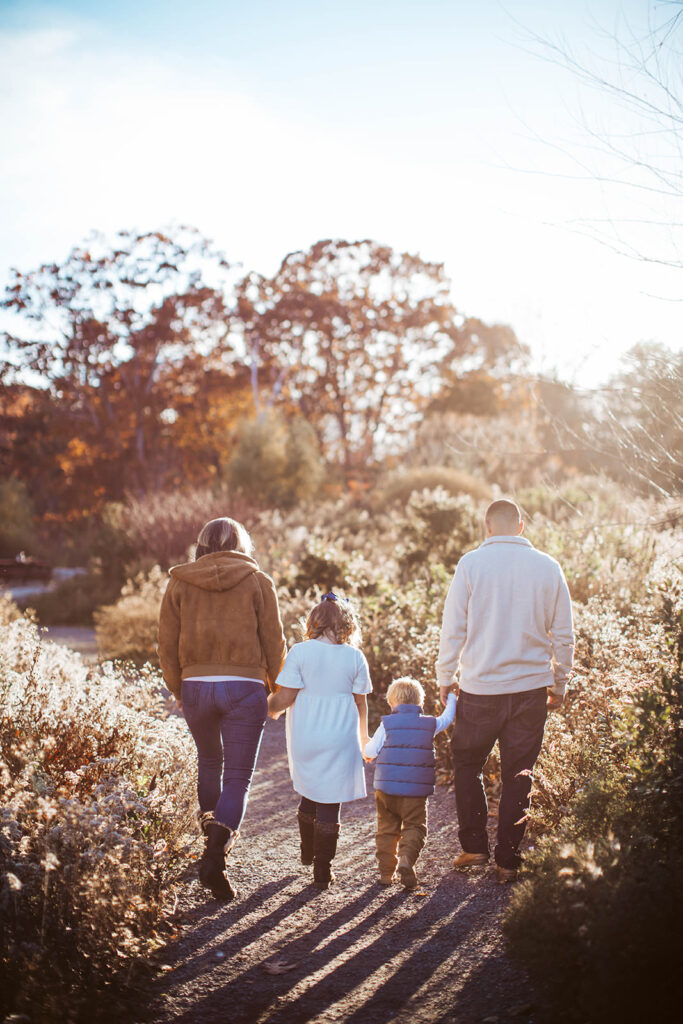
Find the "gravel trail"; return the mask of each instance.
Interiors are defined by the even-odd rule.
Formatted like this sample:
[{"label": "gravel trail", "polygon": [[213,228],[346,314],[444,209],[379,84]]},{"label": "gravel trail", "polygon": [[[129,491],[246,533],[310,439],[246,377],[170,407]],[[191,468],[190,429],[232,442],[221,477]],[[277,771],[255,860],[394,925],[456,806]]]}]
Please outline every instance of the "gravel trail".
[{"label": "gravel trail", "polygon": [[338,883],[324,893],[312,886],[312,871],[298,862],[297,798],[292,790],[285,755],[284,721],[268,721],[247,813],[228,871],[240,894],[235,903],[219,904],[191,876],[179,905],[180,937],[166,948],[138,1018],[152,1024],[305,1024],[391,1024],[484,1024],[541,1024],[542,1016],[525,973],[507,957],[499,925],[509,897],[509,888],[497,884],[492,868],[466,874],[452,870],[452,857],[457,848],[453,793],[439,786],[429,805],[430,835],[418,866],[420,883],[414,892],[379,886],[374,855],[374,800],[371,787],[372,769],[367,770],[368,798],[344,805],[339,849],[334,865]]}]

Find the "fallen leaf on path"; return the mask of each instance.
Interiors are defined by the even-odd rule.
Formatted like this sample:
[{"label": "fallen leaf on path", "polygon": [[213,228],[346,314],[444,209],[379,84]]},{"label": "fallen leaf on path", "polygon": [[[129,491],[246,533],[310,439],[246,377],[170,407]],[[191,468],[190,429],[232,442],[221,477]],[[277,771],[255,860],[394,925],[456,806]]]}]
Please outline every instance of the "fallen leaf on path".
[{"label": "fallen leaf on path", "polygon": [[263,966],[265,971],[270,974],[277,975],[285,973],[292,970],[298,966],[298,962],[291,962],[282,957],[278,957],[273,960],[264,963]]}]

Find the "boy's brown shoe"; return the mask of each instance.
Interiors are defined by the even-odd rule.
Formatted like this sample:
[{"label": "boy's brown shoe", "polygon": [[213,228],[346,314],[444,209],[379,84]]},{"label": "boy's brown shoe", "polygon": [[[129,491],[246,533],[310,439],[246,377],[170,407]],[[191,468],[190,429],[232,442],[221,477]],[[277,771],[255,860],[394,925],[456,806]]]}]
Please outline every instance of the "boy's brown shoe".
[{"label": "boy's brown shoe", "polygon": [[397,878],[396,874],[388,875],[380,874],[380,884],[384,886],[389,886],[396,882]]},{"label": "boy's brown shoe", "polygon": [[518,873],[517,869],[510,869],[497,865],[496,868],[497,879],[498,883],[503,884],[514,882],[517,878]]},{"label": "boy's brown shoe", "polygon": [[417,885],[417,876],[413,866],[409,862],[407,856],[401,856],[398,863],[398,871],[401,882],[406,889],[414,889]]},{"label": "boy's brown shoe", "polygon": [[461,869],[476,866],[480,866],[488,863],[489,858],[487,854],[463,852],[455,858],[452,865],[457,869]]}]

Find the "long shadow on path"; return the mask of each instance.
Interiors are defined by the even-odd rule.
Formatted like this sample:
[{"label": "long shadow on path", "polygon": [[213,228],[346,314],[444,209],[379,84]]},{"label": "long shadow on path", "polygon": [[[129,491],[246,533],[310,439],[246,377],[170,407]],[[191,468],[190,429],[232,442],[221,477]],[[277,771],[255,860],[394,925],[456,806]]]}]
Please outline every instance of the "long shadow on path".
[{"label": "long shadow on path", "polygon": [[506,1022],[505,1007],[531,1002],[525,977],[506,959],[500,935],[500,919],[508,896],[485,875],[467,877],[450,871],[453,829],[449,793],[437,792],[430,810],[430,837],[424,860],[426,886],[410,894],[397,886],[387,890],[375,883],[373,798],[345,807],[337,886],[322,894],[310,884],[310,871],[297,865],[296,804],[287,773],[282,723],[271,723],[264,740],[258,780],[248,812],[243,853],[235,866],[243,898],[225,906],[208,899],[193,880],[184,895],[185,933],[165,953],[166,971],[153,981],[141,1019],[154,1024],[321,1024],[333,1021],[350,1024],[473,1024],[496,1014]]}]

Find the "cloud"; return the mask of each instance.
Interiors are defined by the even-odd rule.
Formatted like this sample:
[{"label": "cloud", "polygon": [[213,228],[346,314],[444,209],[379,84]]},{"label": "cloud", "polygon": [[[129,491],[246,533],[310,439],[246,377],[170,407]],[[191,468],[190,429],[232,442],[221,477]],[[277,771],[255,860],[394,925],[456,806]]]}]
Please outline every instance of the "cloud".
[{"label": "cloud", "polygon": [[[92,228],[153,227],[173,221],[191,223],[229,247],[236,243],[242,257],[268,266],[298,244],[308,244],[328,229],[361,223],[372,192],[381,191],[383,205],[401,190],[385,161],[376,159],[324,131],[275,116],[244,93],[165,60],[109,47],[102,38],[84,30],[50,30],[0,36],[0,46],[7,56],[0,72],[0,116],[5,127],[4,156],[0,156],[0,173],[8,203],[5,221],[5,244],[33,238],[75,241]],[[363,235],[373,228],[366,223]]]},{"label": "cloud", "polygon": [[[228,64],[213,72],[191,62],[113,43],[91,24],[73,22],[57,27],[0,33],[0,120],[4,130],[0,155],[0,278],[10,265],[28,267],[63,256],[92,229],[157,228],[175,221],[196,226],[247,267],[271,272],[286,253],[323,237],[374,238],[446,263],[454,278],[456,302],[466,313],[509,323],[554,364],[612,340],[621,350],[644,336],[666,336],[674,312],[638,297],[639,289],[659,291],[644,269],[610,256],[590,243],[543,224],[544,217],[559,223],[586,198],[569,186],[480,165],[457,155],[467,140],[448,135],[448,124],[431,146],[416,147],[399,123],[375,146],[365,126],[360,138],[321,115],[319,125],[292,107],[286,116],[275,114],[231,79]],[[598,374],[614,368],[614,357],[607,352]]]}]

